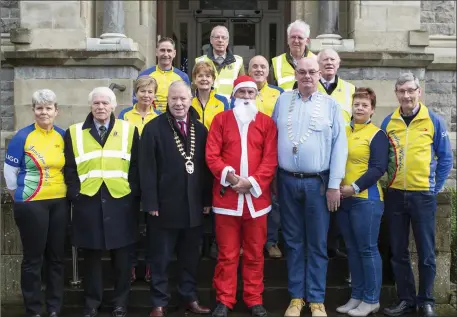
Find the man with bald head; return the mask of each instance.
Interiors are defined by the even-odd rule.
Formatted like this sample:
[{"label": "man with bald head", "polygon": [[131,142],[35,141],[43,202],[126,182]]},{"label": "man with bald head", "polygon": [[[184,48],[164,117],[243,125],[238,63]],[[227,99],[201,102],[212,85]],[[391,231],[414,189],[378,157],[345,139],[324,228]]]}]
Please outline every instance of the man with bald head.
[{"label": "man with bald head", "polygon": [[[268,84],[267,80],[269,73],[269,68],[268,61],[262,55],[257,55],[250,60],[249,65],[248,74],[256,81],[258,92],[256,99],[256,104],[259,111],[269,116],[272,115],[277,99],[280,94],[284,92],[282,88]],[[273,199],[272,210],[268,215],[267,224],[267,242],[264,247],[267,251],[270,258],[282,258],[282,253],[278,246],[278,232],[280,224],[280,216],[275,195],[273,194],[272,201]]]},{"label": "man with bald head", "polygon": [[278,98],[272,118],[276,122],[278,130],[278,173],[277,177],[279,206],[281,214],[281,226],[287,251],[288,289],[292,299],[284,316],[299,316],[307,300],[310,304],[312,316],[327,316],[324,305],[327,266],[328,262],[326,245],[330,214],[338,209],[340,202],[340,184],[344,176],[348,149],[345,130],[345,123],[338,104],[334,99],[317,90],[320,75],[319,66],[316,58],[303,58],[296,64],[295,77],[298,83],[298,89],[284,93]]},{"label": "man with bald head", "polygon": [[349,124],[351,120],[352,112],[352,95],[354,94],[356,87],[352,84],[339,78],[337,74],[340,64],[340,58],[337,52],[332,49],[325,49],[318,54],[319,68],[321,72],[321,77],[318,86],[318,90],[331,96],[338,102],[341,107],[345,121]]},{"label": "man with bald head", "polygon": [[222,95],[230,101],[233,89],[233,83],[238,76],[245,74],[244,66],[242,56],[234,55],[228,47],[229,41],[229,33],[227,28],[221,24],[212,29],[210,37],[210,44],[206,54],[195,59],[195,64],[202,61],[206,61],[213,66],[216,72],[216,79],[214,82],[214,87],[215,93]]}]

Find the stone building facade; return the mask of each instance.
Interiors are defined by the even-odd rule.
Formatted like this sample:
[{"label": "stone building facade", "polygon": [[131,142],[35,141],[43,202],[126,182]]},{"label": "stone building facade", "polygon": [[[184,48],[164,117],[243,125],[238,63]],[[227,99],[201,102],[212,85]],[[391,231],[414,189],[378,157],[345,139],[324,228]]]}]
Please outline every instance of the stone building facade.
[{"label": "stone building facade", "polygon": [[[298,18],[304,19],[311,27],[311,50],[317,52],[323,48],[332,47],[339,51],[342,59],[341,77],[359,86],[371,86],[378,94],[378,104],[374,120],[377,124],[398,105],[393,90],[395,80],[400,73],[411,70],[419,79],[425,91],[424,103],[444,117],[448,125],[455,154],[456,132],[456,14],[455,1],[331,1],[327,0],[311,1],[216,1],[212,0],[190,1],[149,1],[145,0],[113,1],[78,0],[72,1],[53,1],[1,0],[1,88],[0,111],[1,117],[0,162],[2,167],[8,139],[19,129],[32,122],[31,95],[36,89],[49,88],[56,92],[61,110],[56,123],[63,128],[82,120],[88,114],[87,95],[93,87],[115,83],[126,87],[124,91],[115,90],[119,105],[117,112],[130,105],[133,80],[141,70],[155,64],[155,44],[159,35],[176,38],[178,54],[176,63],[189,73],[193,59],[200,54],[208,38],[208,31],[213,24],[225,24],[230,30],[237,53],[244,54],[245,59],[253,54],[261,54],[270,59],[286,50],[286,30],[288,23]],[[18,286],[13,283],[20,257],[20,248],[9,244],[15,233],[10,211],[2,214],[2,299],[7,301],[17,299]],[[444,277],[439,283],[444,285],[441,301],[445,301],[450,284]],[[449,245],[439,255],[443,263],[449,263]],[[455,186],[456,173],[454,168],[447,185]],[[3,208],[9,197],[2,193]],[[217,7],[217,3],[228,3],[226,7]],[[449,212],[443,212],[442,216],[449,220]]]}]

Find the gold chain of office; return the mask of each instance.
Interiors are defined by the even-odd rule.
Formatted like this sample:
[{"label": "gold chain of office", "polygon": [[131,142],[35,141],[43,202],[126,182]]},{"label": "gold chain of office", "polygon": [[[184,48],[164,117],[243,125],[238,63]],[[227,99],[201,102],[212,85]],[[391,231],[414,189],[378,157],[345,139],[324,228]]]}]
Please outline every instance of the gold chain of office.
[{"label": "gold chain of office", "polygon": [[194,171],[194,164],[192,161],[193,158],[195,153],[195,128],[194,124],[190,121],[190,143],[191,143],[189,156],[188,156],[184,150],[184,146],[174,128],[173,130],[175,142],[180,153],[184,158],[186,160],[185,165],[186,170],[188,174],[192,174]]}]

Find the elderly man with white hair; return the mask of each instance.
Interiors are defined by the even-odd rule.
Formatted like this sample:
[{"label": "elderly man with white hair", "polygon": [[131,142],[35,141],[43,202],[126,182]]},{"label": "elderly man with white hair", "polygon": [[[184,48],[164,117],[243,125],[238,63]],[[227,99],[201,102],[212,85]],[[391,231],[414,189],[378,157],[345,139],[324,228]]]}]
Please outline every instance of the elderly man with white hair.
[{"label": "elderly man with white hair", "polygon": [[346,122],[349,124],[351,120],[352,112],[352,95],[354,94],[356,87],[352,84],[341,79],[337,74],[337,72],[340,66],[340,58],[337,52],[332,49],[325,49],[318,53],[317,57],[321,74],[318,86],[318,90],[333,97],[341,107],[343,116]]},{"label": "elderly man with white hair", "polygon": [[274,78],[278,86],[286,91],[292,90],[296,81],[295,76],[295,69],[299,60],[305,57],[316,57],[309,49],[306,45],[309,43],[310,29],[309,25],[303,21],[298,19],[290,24],[287,29],[287,42],[289,47],[289,51],[273,58],[272,61],[272,67],[274,71]]},{"label": "elderly man with white hair", "polygon": [[103,296],[102,255],[105,250],[110,250],[114,266],[116,280],[114,284],[112,317],[125,317],[130,286],[129,246],[136,241],[137,235],[135,214],[132,204],[135,199],[139,199],[138,150],[139,135],[136,127],[125,121],[116,119],[114,115],[114,110],[117,104],[115,94],[108,87],[97,87],[89,95],[89,103],[91,110],[85,121],[70,126],[65,135],[65,158],[64,175],[68,190],[67,195],[73,205],[72,229],[74,245],[83,250],[85,266],[84,275],[84,317],[96,317]]}]

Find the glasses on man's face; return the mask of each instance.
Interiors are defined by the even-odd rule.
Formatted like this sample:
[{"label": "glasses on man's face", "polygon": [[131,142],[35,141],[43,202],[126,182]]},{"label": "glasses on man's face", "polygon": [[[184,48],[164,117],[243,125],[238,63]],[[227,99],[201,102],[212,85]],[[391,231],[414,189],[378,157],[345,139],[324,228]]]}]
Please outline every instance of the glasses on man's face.
[{"label": "glasses on man's face", "polygon": [[290,36],[289,39],[294,40],[300,41],[301,42],[305,40],[305,38],[300,36]]},{"label": "glasses on man's face", "polygon": [[311,77],[312,76],[316,75],[319,71],[315,70],[305,71],[307,70],[297,70],[296,73],[301,76],[306,76],[308,73]]},{"label": "glasses on man's face", "polygon": [[224,41],[228,39],[228,36],[212,36],[210,37],[216,40],[222,40]]},{"label": "glasses on man's face", "polygon": [[414,89],[410,88],[412,89],[402,89],[396,90],[396,93],[400,95],[405,95],[403,94],[408,93],[408,95],[411,95],[415,93],[419,88],[420,87],[418,87]]}]

